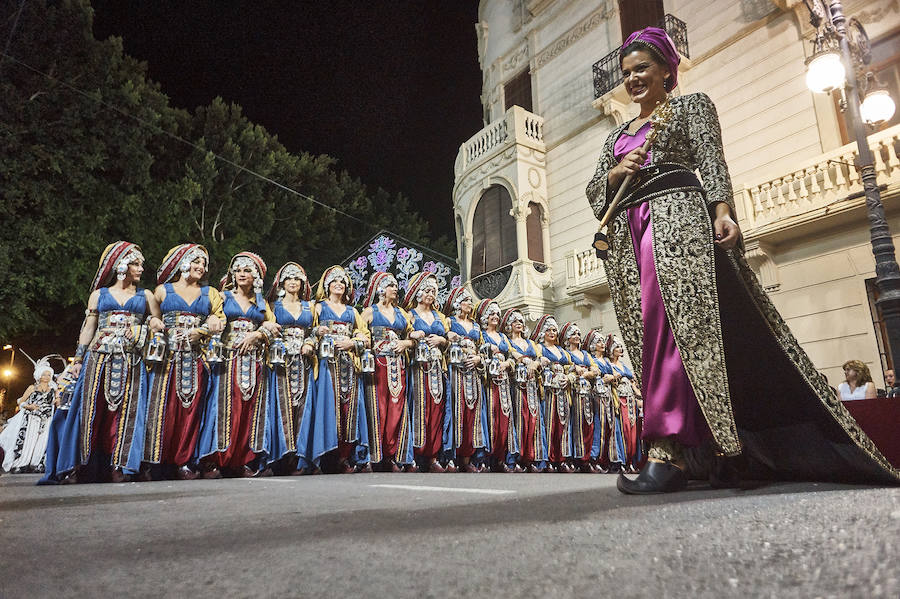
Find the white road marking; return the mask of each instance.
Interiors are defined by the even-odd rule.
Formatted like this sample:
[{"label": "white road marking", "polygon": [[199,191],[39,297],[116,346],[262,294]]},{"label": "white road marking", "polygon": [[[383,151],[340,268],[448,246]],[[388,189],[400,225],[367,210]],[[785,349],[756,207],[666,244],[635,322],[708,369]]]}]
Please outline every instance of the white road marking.
[{"label": "white road marking", "polygon": [[449,492],[496,495],[513,494],[517,492],[514,490],[488,489],[427,486],[393,484],[373,484],[369,487],[422,491]]}]

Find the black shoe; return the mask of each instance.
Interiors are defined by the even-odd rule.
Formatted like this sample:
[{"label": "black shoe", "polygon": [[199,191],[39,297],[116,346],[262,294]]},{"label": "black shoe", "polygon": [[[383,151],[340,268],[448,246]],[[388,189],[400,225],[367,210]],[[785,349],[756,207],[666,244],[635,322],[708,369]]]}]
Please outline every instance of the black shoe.
[{"label": "black shoe", "polygon": [[617,488],[621,493],[638,495],[649,494],[668,493],[683,490],[687,484],[687,477],[683,470],[669,463],[649,461],[635,480],[631,480],[620,473],[617,482]]}]

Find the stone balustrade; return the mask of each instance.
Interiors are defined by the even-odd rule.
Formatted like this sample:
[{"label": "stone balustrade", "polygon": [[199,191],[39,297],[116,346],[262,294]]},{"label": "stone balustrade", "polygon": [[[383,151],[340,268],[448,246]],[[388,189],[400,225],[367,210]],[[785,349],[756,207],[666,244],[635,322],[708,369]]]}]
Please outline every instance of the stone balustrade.
[{"label": "stone balustrade", "polygon": [[489,124],[461,145],[454,168],[457,181],[467,171],[493,156],[510,145],[515,144],[523,145],[544,152],[543,129],[544,121],[542,117],[527,111],[519,106],[511,106],[501,118]]},{"label": "stone balustrade", "polygon": [[594,248],[569,252],[566,257],[567,266],[566,273],[566,291],[570,295],[602,287],[607,281],[603,261],[597,257]]},{"label": "stone balustrade", "polygon": [[[734,196],[745,237],[752,238],[771,233],[816,218],[865,203],[861,179],[854,165],[859,156],[854,142],[798,164],[796,168],[734,189]],[[900,124],[869,136],[869,144],[875,158],[875,166],[878,183],[890,185],[900,183],[900,162],[896,151],[900,143]]]}]

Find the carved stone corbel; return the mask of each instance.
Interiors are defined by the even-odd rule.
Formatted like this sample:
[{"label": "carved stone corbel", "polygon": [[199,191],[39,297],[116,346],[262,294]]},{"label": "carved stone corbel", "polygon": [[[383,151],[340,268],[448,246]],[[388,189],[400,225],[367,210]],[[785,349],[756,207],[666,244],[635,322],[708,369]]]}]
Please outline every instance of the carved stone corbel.
[{"label": "carved stone corbel", "polygon": [[624,85],[620,85],[602,96],[594,100],[591,105],[603,115],[612,117],[618,125],[628,120],[631,109],[631,101],[624,89]]},{"label": "carved stone corbel", "polygon": [[746,243],[745,252],[745,257],[756,275],[764,289],[768,292],[777,291],[780,287],[780,282],[778,269],[771,257],[774,253],[771,245],[763,241],[755,240]]}]

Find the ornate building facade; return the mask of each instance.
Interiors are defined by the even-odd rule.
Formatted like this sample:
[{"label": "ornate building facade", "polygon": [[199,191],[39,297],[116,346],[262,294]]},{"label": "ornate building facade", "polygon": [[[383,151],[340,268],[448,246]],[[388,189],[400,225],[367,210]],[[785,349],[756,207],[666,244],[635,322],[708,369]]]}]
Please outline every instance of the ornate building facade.
[{"label": "ornate building facade", "polygon": [[[893,361],[884,348],[874,286],[874,266],[862,187],[855,167],[856,145],[849,140],[837,97],[812,94],[805,85],[805,60],[812,52],[813,30],[804,0],[481,0],[476,31],[483,85],[484,128],[461,145],[456,161],[453,197],[461,277],[478,297],[495,296],[503,307],[518,306],[534,317],[552,311],[560,318],[617,332],[605,271],[590,246],[597,223],[583,193],[607,135],[614,126],[637,115],[622,87],[616,52],[626,34],[647,24],[664,24],[682,55],[677,94],[706,92],[717,106],[748,258],[803,347],[834,386],[843,379],[840,364],[853,357],[868,363],[879,387],[883,368]],[[846,14],[858,18],[870,36],[873,56],[870,66],[900,104],[900,0],[850,0],[843,3]],[[876,155],[876,169],[892,233],[900,233],[900,210],[895,207],[900,190],[900,117],[872,131],[868,141]]]}]

